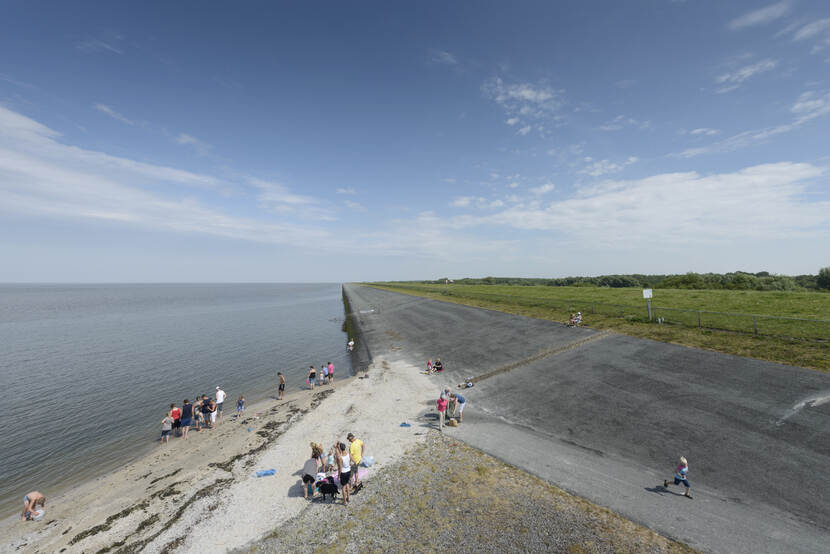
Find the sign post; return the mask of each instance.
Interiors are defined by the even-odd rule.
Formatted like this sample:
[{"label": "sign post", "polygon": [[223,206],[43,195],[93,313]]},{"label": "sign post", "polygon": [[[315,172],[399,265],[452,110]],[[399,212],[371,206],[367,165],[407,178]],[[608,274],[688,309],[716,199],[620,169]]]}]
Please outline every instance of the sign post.
[{"label": "sign post", "polygon": [[652,314],[651,299],[653,295],[653,290],[649,288],[647,289],[643,289],[643,298],[647,299],[647,304],[649,322],[652,320]]}]

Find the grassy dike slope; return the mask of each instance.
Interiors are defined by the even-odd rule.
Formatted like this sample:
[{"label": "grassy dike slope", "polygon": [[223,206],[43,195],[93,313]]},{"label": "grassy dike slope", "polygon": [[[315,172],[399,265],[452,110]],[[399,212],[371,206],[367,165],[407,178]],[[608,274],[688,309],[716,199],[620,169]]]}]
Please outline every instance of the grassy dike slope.
[{"label": "grassy dike slope", "polygon": [[[370,283],[377,288],[439,300],[500,311],[535,318],[561,322],[567,320],[569,311],[565,303],[575,300],[585,312],[591,303],[641,307],[645,313],[645,304],[640,290],[627,288],[513,286],[491,285],[429,285],[410,283]],[[821,340],[811,340],[703,329],[674,325],[655,325],[635,317],[623,318],[596,313],[585,313],[586,324],[595,329],[609,329],[626,335],[825,371],[830,371],[830,335]],[[657,307],[816,319],[830,319],[830,294],[806,292],[780,292],[656,289],[653,303]],[[813,336],[822,336],[823,329],[830,331],[830,324],[823,324]]]}]

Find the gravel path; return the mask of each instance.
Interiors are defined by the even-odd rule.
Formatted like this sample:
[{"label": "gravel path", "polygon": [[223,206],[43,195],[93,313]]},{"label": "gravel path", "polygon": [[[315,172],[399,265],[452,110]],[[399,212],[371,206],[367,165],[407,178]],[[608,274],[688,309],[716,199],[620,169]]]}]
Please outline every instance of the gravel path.
[{"label": "gravel path", "polygon": [[610,511],[567,493],[448,436],[431,431],[425,442],[411,449],[396,463],[373,476],[347,506],[343,506],[340,499],[333,503],[316,499],[299,515],[275,529],[271,535],[237,552],[263,553],[280,552],[425,552],[446,548],[460,552],[567,552],[571,553],[654,552],[694,552],[686,546],[665,538]]}]

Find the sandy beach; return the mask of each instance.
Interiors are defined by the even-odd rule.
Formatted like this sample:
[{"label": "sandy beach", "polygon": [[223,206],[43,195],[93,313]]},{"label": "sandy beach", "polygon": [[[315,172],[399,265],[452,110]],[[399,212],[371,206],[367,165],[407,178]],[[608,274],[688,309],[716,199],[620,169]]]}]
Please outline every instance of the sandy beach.
[{"label": "sandy beach", "polygon": [[[1,551],[53,552],[222,551],[246,545],[306,508],[298,474],[309,454],[311,440],[328,446],[352,432],[365,441],[367,452],[377,460],[369,476],[395,461],[407,448],[425,437],[425,430],[416,425],[402,429],[400,423],[414,418],[426,409],[426,400],[438,395],[439,383],[401,360],[375,360],[367,379],[349,378],[327,385],[286,395],[284,401],[269,400],[250,406],[240,420],[227,419],[214,430],[190,434],[189,440],[176,439],[122,469],[55,496],[48,495],[46,518],[40,522],[21,522],[17,513],[0,522]],[[257,470],[274,468],[276,475],[259,478],[254,475]]]}]

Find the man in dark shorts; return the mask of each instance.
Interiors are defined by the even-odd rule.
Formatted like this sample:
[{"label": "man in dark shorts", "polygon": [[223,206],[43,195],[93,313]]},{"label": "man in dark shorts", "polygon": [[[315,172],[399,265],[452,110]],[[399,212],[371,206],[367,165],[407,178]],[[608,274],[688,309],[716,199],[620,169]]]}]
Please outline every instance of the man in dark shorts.
[{"label": "man in dark shorts", "polygon": [[284,397],[285,385],[285,380],[284,375],[280,372],[278,372],[278,376],[280,380],[280,382],[278,388],[278,394],[277,399],[283,399]]},{"label": "man in dark shorts", "polygon": [[213,428],[212,420],[211,415],[213,411],[211,405],[211,401],[206,395],[202,395],[202,399],[201,412],[204,417],[204,426],[207,428]]}]

